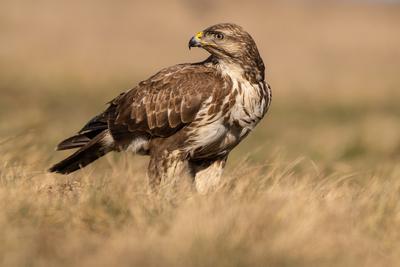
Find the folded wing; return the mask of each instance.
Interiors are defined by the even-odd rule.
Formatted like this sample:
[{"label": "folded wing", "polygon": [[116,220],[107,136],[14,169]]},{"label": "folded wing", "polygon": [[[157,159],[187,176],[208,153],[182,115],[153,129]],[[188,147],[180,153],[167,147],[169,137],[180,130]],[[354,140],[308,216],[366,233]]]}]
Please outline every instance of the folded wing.
[{"label": "folded wing", "polygon": [[214,72],[213,70],[202,65],[191,65],[178,65],[161,71],[147,80],[142,82],[135,88],[121,95],[112,101],[108,111],[109,115],[109,127],[114,138],[124,138],[124,136],[134,133],[142,133],[158,137],[166,137],[172,135],[180,129],[194,120],[198,111],[205,105],[206,100],[210,98],[221,97],[221,91],[228,93],[223,78]]}]

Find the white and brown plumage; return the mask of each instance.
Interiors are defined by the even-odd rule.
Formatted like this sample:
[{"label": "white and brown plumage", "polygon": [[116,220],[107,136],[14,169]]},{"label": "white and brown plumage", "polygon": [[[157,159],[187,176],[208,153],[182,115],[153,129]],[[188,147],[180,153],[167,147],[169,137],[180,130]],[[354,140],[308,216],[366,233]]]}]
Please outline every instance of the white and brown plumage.
[{"label": "white and brown plumage", "polygon": [[189,43],[189,47],[201,47],[212,55],[203,62],[188,64],[181,64],[166,68],[111,101],[109,107],[102,113],[91,120],[75,135],[58,144],[58,150],[80,148],[74,154],[51,167],[49,171],[67,174],[85,166],[111,151],[132,151],[136,153],[150,156],[148,171],[151,186],[175,177],[185,176],[190,177],[199,191],[206,191],[217,184],[221,176],[229,153],[257,124],[268,110],[271,100],[271,90],[264,78],[265,67],[252,37],[238,25],[227,23],[212,26],[194,36]]}]

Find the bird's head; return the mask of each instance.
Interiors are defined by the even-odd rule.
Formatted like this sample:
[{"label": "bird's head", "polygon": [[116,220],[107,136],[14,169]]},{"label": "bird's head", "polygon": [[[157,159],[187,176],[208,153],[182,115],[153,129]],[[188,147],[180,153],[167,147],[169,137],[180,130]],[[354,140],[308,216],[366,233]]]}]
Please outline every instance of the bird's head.
[{"label": "bird's head", "polygon": [[252,61],[262,61],[255,43],[252,37],[241,27],[235,24],[229,23],[221,23],[209,27],[204,30],[199,32],[189,40],[189,48],[194,47],[200,47],[208,51],[211,55],[220,60],[247,62]]}]

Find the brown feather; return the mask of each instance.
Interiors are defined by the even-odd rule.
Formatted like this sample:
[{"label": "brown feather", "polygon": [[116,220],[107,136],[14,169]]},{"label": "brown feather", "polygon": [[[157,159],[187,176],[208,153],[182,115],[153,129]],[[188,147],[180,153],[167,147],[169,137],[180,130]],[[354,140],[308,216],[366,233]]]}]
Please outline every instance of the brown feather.
[{"label": "brown feather", "polygon": [[182,64],[167,68],[162,70],[158,73],[147,80],[139,83],[139,85],[112,101],[110,104],[115,106],[115,112],[110,114],[109,122],[109,126],[112,133],[116,129],[120,130],[121,125],[126,125],[126,130],[133,134],[138,131],[143,131],[155,136],[167,137],[186,125],[193,121],[197,113],[206,99],[214,94],[218,97],[228,92],[216,92],[224,86],[224,81],[220,75],[204,65]]}]

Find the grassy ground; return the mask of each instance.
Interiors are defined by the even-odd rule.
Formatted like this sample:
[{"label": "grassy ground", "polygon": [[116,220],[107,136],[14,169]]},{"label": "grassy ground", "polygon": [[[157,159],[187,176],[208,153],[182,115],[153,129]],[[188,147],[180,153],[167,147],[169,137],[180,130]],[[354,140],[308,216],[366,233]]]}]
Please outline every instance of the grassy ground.
[{"label": "grassy ground", "polygon": [[[80,4],[63,0],[59,6],[49,1],[4,1],[0,10],[0,71],[0,266],[397,266],[400,259],[400,111],[399,100],[400,38],[398,34],[400,8],[396,5],[354,4],[305,4],[249,1],[246,7],[235,1],[223,4],[172,1],[168,4],[158,3],[159,10],[146,17],[153,8],[150,4],[122,2],[113,4],[103,1]],[[109,155],[85,169],[67,177],[45,173],[46,168],[67,154],[52,150],[59,140],[75,132],[90,118],[105,107],[104,103],[163,66],[204,58],[204,53],[185,50],[189,36],[213,22],[230,20],[243,24],[253,33],[268,67],[267,76],[273,88],[273,103],[268,115],[252,134],[234,150],[230,158],[221,188],[216,192],[205,196],[194,194],[169,194],[168,188],[162,188],[159,195],[149,193],[145,176],[146,158],[124,154]]]}]

